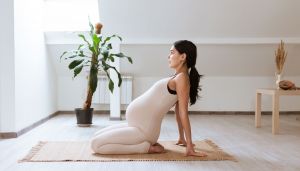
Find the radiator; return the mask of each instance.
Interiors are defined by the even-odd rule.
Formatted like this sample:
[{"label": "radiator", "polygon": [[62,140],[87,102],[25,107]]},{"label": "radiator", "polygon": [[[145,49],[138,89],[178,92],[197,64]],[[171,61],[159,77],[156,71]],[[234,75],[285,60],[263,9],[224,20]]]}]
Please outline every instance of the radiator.
[{"label": "radiator", "polygon": [[[93,103],[96,104],[110,104],[110,92],[108,86],[108,80],[106,76],[107,75],[102,75],[98,76],[98,85],[93,97]],[[129,104],[132,100],[132,83],[133,77],[131,76],[122,76],[122,83],[120,88],[121,100],[121,104]],[[118,86],[116,81],[115,85],[114,83],[115,88]]]}]

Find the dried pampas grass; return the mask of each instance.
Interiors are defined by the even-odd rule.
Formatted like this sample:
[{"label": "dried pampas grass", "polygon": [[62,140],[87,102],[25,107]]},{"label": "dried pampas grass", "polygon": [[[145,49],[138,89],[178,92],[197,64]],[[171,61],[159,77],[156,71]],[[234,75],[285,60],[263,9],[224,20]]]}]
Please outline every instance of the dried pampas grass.
[{"label": "dried pampas grass", "polygon": [[287,51],[286,53],[284,47],[284,43],[281,39],[281,42],[278,47],[277,50],[276,52],[275,50],[275,57],[276,57],[275,59],[277,71],[277,74],[281,74],[283,69],[284,64],[287,56]]}]

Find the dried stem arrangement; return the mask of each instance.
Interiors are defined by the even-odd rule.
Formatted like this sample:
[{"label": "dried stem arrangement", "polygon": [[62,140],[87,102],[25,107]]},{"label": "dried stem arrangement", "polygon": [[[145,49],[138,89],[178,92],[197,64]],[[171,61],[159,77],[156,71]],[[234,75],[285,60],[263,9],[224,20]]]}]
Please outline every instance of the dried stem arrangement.
[{"label": "dried stem arrangement", "polygon": [[287,51],[286,53],[284,47],[284,43],[281,39],[281,42],[278,47],[277,50],[276,52],[275,50],[275,57],[276,57],[275,59],[277,71],[277,74],[281,74],[283,69],[284,64],[287,56]]}]

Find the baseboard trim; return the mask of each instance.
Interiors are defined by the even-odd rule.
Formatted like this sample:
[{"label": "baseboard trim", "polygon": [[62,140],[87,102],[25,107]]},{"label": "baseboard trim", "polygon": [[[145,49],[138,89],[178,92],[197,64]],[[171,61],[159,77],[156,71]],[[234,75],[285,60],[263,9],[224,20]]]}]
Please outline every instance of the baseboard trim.
[{"label": "baseboard trim", "polygon": [[32,124],[24,128],[19,131],[15,132],[0,132],[0,139],[5,139],[16,138],[22,135],[36,127],[44,123],[50,119],[58,115],[59,113],[59,111],[56,112],[46,117],[39,120],[40,121],[35,122]]},{"label": "baseboard trim", "polygon": [[[94,109],[93,114],[109,114],[110,112],[110,110],[95,110]],[[59,114],[75,114],[75,111],[65,110],[61,110],[63,111],[58,111]],[[121,110],[121,114],[125,114],[126,110]]]},{"label": "baseboard trim", "polygon": [[122,120],[122,117],[109,117],[109,120],[114,121],[118,121]]},{"label": "baseboard trim", "polygon": [[0,139],[5,139],[16,138],[17,136],[17,132],[3,132],[1,133],[0,134]]},{"label": "baseboard trim", "polygon": [[[206,115],[255,115],[255,112],[253,111],[189,111],[189,114]],[[294,114],[292,115],[299,114],[300,116],[300,111],[282,111],[281,110],[280,115],[287,115]],[[272,115],[272,111],[262,111],[261,114],[264,115]],[[169,111],[168,114],[174,114],[174,111]]]},{"label": "baseboard trim", "polygon": [[[253,115],[256,113],[253,111],[189,111],[189,114],[209,115]],[[300,111],[280,111],[280,115],[285,115],[294,114],[292,115],[299,114],[300,116]],[[108,110],[96,110],[92,113],[97,114],[108,114],[111,112]],[[75,114],[75,112],[73,111],[58,111],[59,114]],[[262,111],[261,114],[264,115],[271,115],[272,113],[272,111]],[[166,113],[169,114],[173,114],[176,112],[172,111],[170,111]],[[125,114],[126,112],[126,110],[121,110],[121,114]]]}]

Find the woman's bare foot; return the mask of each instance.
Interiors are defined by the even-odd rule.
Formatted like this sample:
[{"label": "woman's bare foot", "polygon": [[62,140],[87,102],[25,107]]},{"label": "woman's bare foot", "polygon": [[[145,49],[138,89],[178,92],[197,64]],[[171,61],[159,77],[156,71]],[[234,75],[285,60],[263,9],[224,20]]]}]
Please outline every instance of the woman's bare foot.
[{"label": "woman's bare foot", "polygon": [[[177,143],[175,145],[184,146],[188,145],[187,144],[185,140],[183,140],[179,139]],[[193,145],[194,146],[195,146],[194,142]]]},{"label": "woman's bare foot", "polygon": [[201,157],[205,157],[208,155],[206,153],[202,152],[193,152],[191,153],[186,153],[186,156],[194,156]]},{"label": "woman's bare foot", "polygon": [[191,147],[187,147],[185,156],[194,156],[201,157],[205,157],[208,155],[206,153],[202,152],[195,152],[192,146],[192,149]]},{"label": "woman's bare foot", "polygon": [[162,146],[160,147],[165,148],[161,145],[162,144],[156,143],[152,145],[157,146]]},{"label": "woman's bare foot", "polygon": [[[164,147],[161,145],[157,143],[152,145],[149,147],[148,153],[151,153],[149,154],[154,153],[163,153],[164,151]],[[159,145],[156,145],[157,144]]]}]

